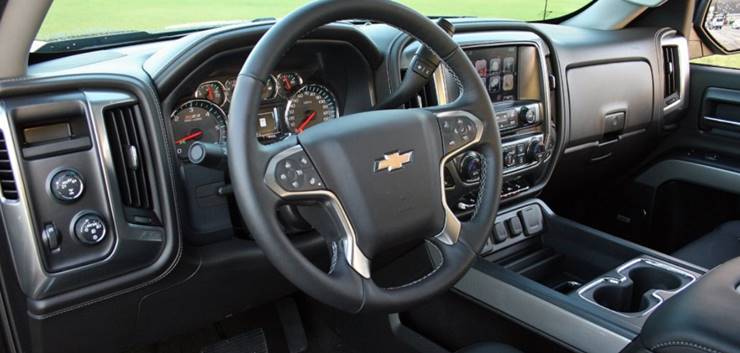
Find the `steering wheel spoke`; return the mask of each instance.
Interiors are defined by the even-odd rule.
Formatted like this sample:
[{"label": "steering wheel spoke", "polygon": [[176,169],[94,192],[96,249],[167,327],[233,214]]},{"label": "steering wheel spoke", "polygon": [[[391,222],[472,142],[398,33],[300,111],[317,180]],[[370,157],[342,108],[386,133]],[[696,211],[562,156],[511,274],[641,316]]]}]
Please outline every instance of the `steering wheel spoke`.
[{"label": "steering wheel spoke", "polygon": [[338,253],[335,249],[332,260],[334,269],[336,253],[342,254],[348,265],[357,273],[365,278],[370,278],[370,260],[366,257],[358,246],[355,229],[339,199],[332,191],[328,190],[317,169],[304,149],[300,144],[295,144],[274,155],[268,164],[265,176],[265,184],[286,203],[317,203],[323,206],[330,214],[337,228],[338,240],[333,246],[342,247]]}]

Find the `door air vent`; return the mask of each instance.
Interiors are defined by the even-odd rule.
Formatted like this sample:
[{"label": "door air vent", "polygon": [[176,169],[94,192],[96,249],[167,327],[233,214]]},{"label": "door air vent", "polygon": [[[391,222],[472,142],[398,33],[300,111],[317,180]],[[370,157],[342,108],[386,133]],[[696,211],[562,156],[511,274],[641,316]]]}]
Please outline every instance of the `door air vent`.
[{"label": "door air vent", "polygon": [[18,200],[18,192],[10,159],[10,155],[8,150],[7,145],[3,131],[0,131],[0,187],[3,197],[8,200]]},{"label": "door air vent", "polygon": [[143,130],[140,125],[141,113],[138,105],[127,105],[104,110],[105,123],[110,146],[121,193],[122,200],[124,205],[131,208],[151,210],[153,206],[151,196],[151,187],[147,172],[147,165],[144,159],[147,154],[142,134]]},{"label": "door air vent", "polygon": [[662,46],[664,70],[664,97],[666,101],[666,104],[670,104],[677,100],[679,95],[679,81],[678,72],[680,65],[679,66],[678,46]]}]

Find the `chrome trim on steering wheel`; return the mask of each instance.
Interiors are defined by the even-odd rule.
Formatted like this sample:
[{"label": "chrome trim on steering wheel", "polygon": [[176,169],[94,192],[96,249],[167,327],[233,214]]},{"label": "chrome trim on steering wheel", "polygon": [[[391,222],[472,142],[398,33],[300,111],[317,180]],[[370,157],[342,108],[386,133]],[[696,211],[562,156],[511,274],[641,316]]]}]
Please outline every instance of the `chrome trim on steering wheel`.
[{"label": "chrome trim on steering wheel", "polygon": [[371,276],[370,265],[370,260],[366,257],[357,244],[357,236],[349,218],[337,196],[332,192],[323,188],[318,190],[291,192],[286,190],[280,186],[275,177],[275,172],[278,163],[287,157],[303,151],[302,146],[296,145],[285,150],[273,156],[268,164],[265,176],[265,184],[274,192],[283,199],[287,201],[318,200],[325,204],[332,212],[343,233],[342,243],[346,260],[351,267],[359,274],[368,280]]},{"label": "chrome trim on steering wheel", "polygon": [[441,182],[442,202],[445,213],[445,223],[441,232],[435,237],[443,243],[447,245],[452,245],[456,243],[460,235],[462,226],[460,221],[454,213],[449,207],[446,197],[444,182],[444,169],[449,160],[469,147],[480,142],[482,137],[484,126],[483,122],[474,115],[466,111],[459,110],[455,111],[447,111],[435,114],[438,119],[454,116],[465,116],[475,123],[476,127],[476,133],[474,138],[470,141],[445,154],[440,163],[440,174]]}]

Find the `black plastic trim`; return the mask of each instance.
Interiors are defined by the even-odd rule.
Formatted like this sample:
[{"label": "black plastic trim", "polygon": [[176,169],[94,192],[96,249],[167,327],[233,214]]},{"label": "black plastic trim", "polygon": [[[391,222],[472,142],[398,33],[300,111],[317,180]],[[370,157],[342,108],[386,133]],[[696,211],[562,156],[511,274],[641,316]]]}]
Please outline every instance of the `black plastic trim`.
[{"label": "black plastic trim", "polygon": [[[157,166],[155,175],[161,203],[164,233],[164,247],[154,262],[148,266],[123,275],[81,288],[67,291],[58,295],[28,300],[28,308],[30,312],[41,317],[50,317],[87,306],[155,283],[165,277],[174,267],[180,257],[181,249],[178,211],[173,196],[173,176],[175,172],[172,164],[173,152],[164,139],[150,137],[152,156]],[[164,121],[156,94],[144,78],[114,74],[82,74],[75,75],[40,78],[29,78],[0,82],[0,97],[12,97],[69,91],[81,88],[117,90],[128,92],[134,95],[139,103],[145,117],[150,118],[144,121],[152,135],[159,130],[162,134]],[[45,289],[59,292],[60,288],[52,287]],[[28,279],[19,274],[19,279],[23,281]],[[54,283],[63,284],[62,280]]]}]

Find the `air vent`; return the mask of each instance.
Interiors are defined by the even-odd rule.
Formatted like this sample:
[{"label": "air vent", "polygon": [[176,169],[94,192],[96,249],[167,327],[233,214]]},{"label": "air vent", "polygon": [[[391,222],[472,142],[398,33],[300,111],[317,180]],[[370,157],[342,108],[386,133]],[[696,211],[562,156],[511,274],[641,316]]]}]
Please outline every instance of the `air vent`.
[{"label": "air vent", "polygon": [[[406,109],[415,108],[420,108],[432,106],[437,105],[437,99],[434,87],[433,80],[430,79],[428,83],[423,87],[421,91],[405,104]],[[404,77],[405,69],[402,73],[402,77]]]},{"label": "air vent", "polygon": [[143,130],[140,126],[141,113],[138,105],[130,105],[105,110],[104,114],[106,127],[122,198],[125,206],[138,209],[152,209],[151,186],[148,178],[146,164],[144,159],[147,154],[141,134]]},{"label": "air vent", "polygon": [[10,159],[10,156],[4,134],[0,130],[0,187],[3,197],[8,200],[18,200],[18,192]]},{"label": "air vent", "polygon": [[664,97],[666,101],[666,104],[670,104],[679,99],[679,84],[678,69],[679,71],[678,47],[674,46],[663,46],[662,49],[663,53],[664,73]]}]

